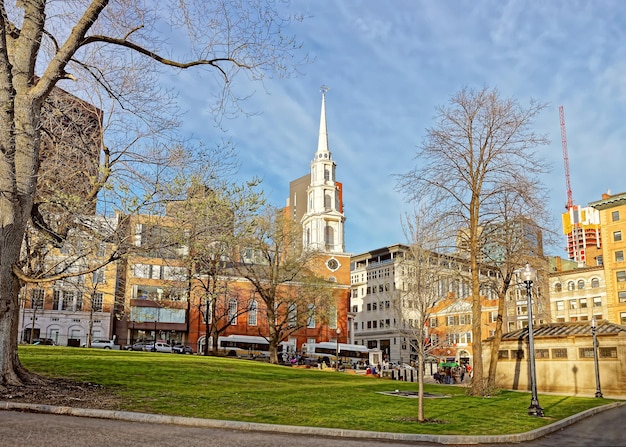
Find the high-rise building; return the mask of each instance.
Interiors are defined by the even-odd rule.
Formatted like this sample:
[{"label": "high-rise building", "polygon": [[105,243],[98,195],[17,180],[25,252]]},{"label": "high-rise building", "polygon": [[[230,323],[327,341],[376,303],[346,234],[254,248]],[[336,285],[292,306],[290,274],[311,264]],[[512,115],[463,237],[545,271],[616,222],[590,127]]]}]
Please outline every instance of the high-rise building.
[{"label": "high-rise building", "polygon": [[625,256],[626,250],[626,192],[614,195],[609,193],[603,194],[601,200],[588,204],[600,213],[602,248],[602,262],[604,266],[607,301],[607,313],[604,318],[613,323],[626,324],[626,260]]},{"label": "high-rise building", "polygon": [[585,266],[594,266],[601,265],[602,260],[600,257],[602,249],[601,244],[600,217],[598,211],[592,207],[583,207],[576,205],[572,205],[562,216],[563,235],[566,235],[567,243],[566,249],[569,259],[577,262],[580,267]]}]

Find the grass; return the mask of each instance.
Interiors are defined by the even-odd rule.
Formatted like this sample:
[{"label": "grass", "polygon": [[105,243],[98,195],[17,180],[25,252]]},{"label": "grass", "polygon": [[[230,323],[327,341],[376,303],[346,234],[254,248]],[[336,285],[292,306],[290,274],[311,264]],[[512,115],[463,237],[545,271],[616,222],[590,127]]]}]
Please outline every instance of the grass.
[{"label": "grass", "polygon": [[465,388],[447,385],[426,385],[424,391],[444,397],[424,399],[425,416],[430,422],[420,423],[416,421],[418,399],[393,396],[380,393],[391,391],[417,391],[417,384],[320,370],[293,368],[237,359],[139,352],[40,346],[20,346],[18,351],[22,364],[30,370],[46,376],[100,384],[122,398],[122,410],[160,414],[277,424],[407,433],[466,435],[498,435],[524,432],[535,429],[593,407],[613,401],[604,399],[539,394],[539,400],[547,417],[541,418],[527,416],[530,394],[503,390],[487,398],[467,396]]}]

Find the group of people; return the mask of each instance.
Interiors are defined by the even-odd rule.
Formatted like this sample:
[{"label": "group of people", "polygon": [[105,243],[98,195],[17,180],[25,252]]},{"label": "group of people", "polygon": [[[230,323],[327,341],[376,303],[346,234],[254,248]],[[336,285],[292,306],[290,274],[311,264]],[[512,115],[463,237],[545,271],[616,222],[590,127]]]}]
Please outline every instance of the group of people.
[{"label": "group of people", "polygon": [[440,366],[437,371],[432,375],[436,383],[449,384],[454,384],[463,383],[466,377],[471,377],[472,370],[470,364],[462,364],[464,365],[446,366]]}]

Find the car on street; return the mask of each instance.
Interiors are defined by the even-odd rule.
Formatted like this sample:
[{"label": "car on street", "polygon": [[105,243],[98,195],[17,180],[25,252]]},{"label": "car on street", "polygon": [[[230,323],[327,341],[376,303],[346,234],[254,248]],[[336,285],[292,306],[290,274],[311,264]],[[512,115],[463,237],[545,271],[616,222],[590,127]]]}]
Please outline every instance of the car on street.
[{"label": "car on street", "polygon": [[144,347],[144,351],[155,352],[161,352],[170,353],[172,352],[172,348],[168,343],[164,342],[155,342],[157,343],[152,343],[148,344]]},{"label": "car on street", "polygon": [[53,339],[47,338],[37,338],[35,339],[34,339],[32,344],[35,345],[46,345],[55,346],[56,344]]},{"label": "car on street", "polygon": [[131,345],[127,345],[123,348],[130,351],[146,351],[145,347],[148,345],[152,345],[153,341],[139,341],[137,342],[136,342]]},{"label": "car on street", "polygon": [[[91,342],[91,347],[93,348],[110,349],[118,349],[113,340],[96,339]],[[83,343],[81,347],[87,347],[87,343]]]},{"label": "car on street", "polygon": [[172,351],[173,353],[184,354],[193,354],[193,349],[188,345],[177,344],[173,346],[172,347]]}]

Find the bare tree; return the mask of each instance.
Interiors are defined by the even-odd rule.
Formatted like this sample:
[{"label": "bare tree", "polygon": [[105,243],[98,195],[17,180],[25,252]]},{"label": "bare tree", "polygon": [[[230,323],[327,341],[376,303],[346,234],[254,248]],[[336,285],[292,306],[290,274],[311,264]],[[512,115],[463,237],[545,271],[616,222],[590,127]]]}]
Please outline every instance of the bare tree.
[{"label": "bare tree", "polygon": [[424,376],[425,360],[428,353],[432,348],[432,339],[429,333],[429,321],[436,304],[442,300],[439,291],[439,284],[441,277],[441,270],[438,251],[440,241],[438,237],[436,220],[429,219],[429,215],[424,208],[406,220],[405,229],[406,236],[409,240],[409,250],[400,263],[401,281],[398,295],[399,299],[394,301],[394,308],[397,319],[400,323],[400,333],[408,340],[412,351],[416,352],[417,356],[418,376],[418,418],[420,422],[424,421]]},{"label": "bare tree", "polygon": [[482,314],[480,269],[484,245],[481,238],[481,229],[498,220],[498,208],[504,191],[514,191],[523,199],[527,196],[524,188],[532,184],[540,184],[537,176],[546,171],[546,167],[536,153],[536,147],[548,143],[546,138],[532,131],[531,124],[545,106],[533,101],[525,109],[515,100],[501,98],[497,90],[484,88],[477,91],[465,88],[451,98],[449,105],[437,108],[437,125],[427,130],[427,136],[416,157],[418,167],[400,176],[398,186],[410,199],[429,206],[431,213],[436,213],[463,232],[457,248],[469,259],[471,278],[473,354],[474,359],[473,378],[471,392],[476,395],[485,395],[486,385],[482,360]]},{"label": "bare tree", "polygon": [[320,252],[302,248],[302,228],[300,224],[285,216],[284,210],[268,207],[264,213],[255,217],[253,229],[248,240],[241,246],[239,262],[234,263],[233,267],[237,274],[249,281],[263,305],[260,311],[264,313],[270,352],[270,363],[278,363],[278,345],[285,339],[302,328],[328,322],[330,313],[337,310],[330,285],[314,273],[316,262],[319,258]]},{"label": "bare tree", "polygon": [[[503,326],[506,313],[506,297],[512,289],[518,286],[515,272],[528,262],[540,272],[547,272],[546,260],[543,255],[543,234],[549,237],[551,233],[541,226],[547,221],[547,201],[541,200],[542,196],[541,191],[537,185],[530,184],[525,187],[525,194],[522,196],[514,192],[503,191],[500,197],[498,216],[498,222],[484,228],[481,234],[481,244],[483,248],[483,263],[498,274],[488,276],[488,283],[484,285],[497,293],[498,307],[496,324],[491,346],[487,385],[488,389],[496,388],[496,380],[499,346],[504,330]],[[535,312],[536,317],[542,312]]]},{"label": "bare tree", "polygon": [[[243,297],[234,285],[239,278],[232,275],[232,265],[237,248],[249,236],[251,216],[255,214],[264,203],[263,192],[256,190],[260,183],[260,179],[253,179],[243,184],[236,184],[228,180],[229,167],[235,167],[236,163],[231,163],[235,154],[231,152],[223,153],[215,162],[201,165],[196,174],[189,177],[183,172],[184,181],[179,184],[187,190],[187,197],[183,200],[168,204],[168,214],[176,219],[179,224],[176,236],[188,246],[189,250],[184,257],[184,261],[190,273],[190,290],[193,295],[198,295],[200,300],[193,300],[203,316],[206,340],[204,347],[204,356],[209,354],[209,339],[213,341],[211,350],[217,354],[219,337],[238,317],[247,313],[254,300],[249,297]],[[234,311],[230,303],[235,297],[238,304]]]},{"label": "bare tree", "polygon": [[[163,1],[156,3],[111,2],[104,0],[65,2],[35,0],[10,4],[0,1],[0,100],[4,112],[0,117],[0,280],[0,384],[20,385],[23,380],[34,379],[19,363],[17,351],[18,294],[29,275],[23,268],[29,261],[19,256],[29,220],[58,246],[64,245],[65,233],[52,223],[58,220],[54,214],[45,215],[37,204],[54,202],[38,196],[43,163],[45,106],[55,88],[62,86],[99,108],[96,121],[104,132],[97,137],[100,166],[78,177],[84,185],[74,185],[73,193],[64,197],[54,183],[49,185],[60,201],[48,209],[84,210],[83,203],[93,206],[95,198],[116,200],[101,207],[107,212],[111,206],[128,211],[153,203],[167,177],[167,169],[179,159],[176,132],[178,111],[171,93],[158,90],[157,78],[163,68],[182,70],[205,67],[215,77],[208,82],[218,93],[213,104],[221,108],[229,101],[236,106],[238,97],[231,92],[232,81],[240,71],[257,80],[269,75],[287,75],[294,66],[293,57],[297,46],[292,39],[281,32],[286,21],[269,1]],[[170,41],[164,39],[161,29],[177,30]],[[49,135],[59,138],[58,128]],[[75,216],[65,222],[76,224]]]}]

